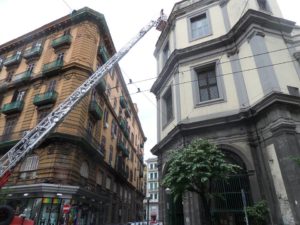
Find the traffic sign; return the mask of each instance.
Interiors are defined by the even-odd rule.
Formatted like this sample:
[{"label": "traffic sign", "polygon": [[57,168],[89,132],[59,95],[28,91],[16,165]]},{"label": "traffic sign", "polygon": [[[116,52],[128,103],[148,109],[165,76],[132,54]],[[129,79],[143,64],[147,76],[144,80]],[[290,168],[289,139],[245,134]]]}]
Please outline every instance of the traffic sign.
[{"label": "traffic sign", "polygon": [[65,204],[63,207],[63,213],[65,214],[70,212],[71,206],[69,204]]}]

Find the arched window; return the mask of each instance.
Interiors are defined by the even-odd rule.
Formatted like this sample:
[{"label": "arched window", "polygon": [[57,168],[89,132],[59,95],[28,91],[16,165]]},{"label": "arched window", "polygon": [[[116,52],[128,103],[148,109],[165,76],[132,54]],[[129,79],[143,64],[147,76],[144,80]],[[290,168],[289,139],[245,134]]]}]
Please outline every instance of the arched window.
[{"label": "arched window", "polygon": [[241,158],[236,154],[230,151],[222,150],[224,152],[225,156],[227,162],[240,166],[242,168],[236,174],[232,174],[227,181],[221,180],[214,182],[212,189],[214,194],[216,194],[212,203],[212,218],[215,224],[231,224],[233,220],[235,225],[244,225],[245,223],[244,219],[243,202],[243,198],[242,189],[243,191],[247,206],[251,204],[252,199],[251,198],[250,184],[245,164]]},{"label": "arched window", "polygon": [[84,161],[81,165],[80,170],[80,175],[85,178],[88,178],[89,174],[89,168],[87,162]]},{"label": "arched window", "polygon": [[27,157],[21,165],[20,170],[20,178],[23,179],[32,179],[36,177],[36,171],[38,167],[39,161],[39,157],[36,155],[32,156]]}]

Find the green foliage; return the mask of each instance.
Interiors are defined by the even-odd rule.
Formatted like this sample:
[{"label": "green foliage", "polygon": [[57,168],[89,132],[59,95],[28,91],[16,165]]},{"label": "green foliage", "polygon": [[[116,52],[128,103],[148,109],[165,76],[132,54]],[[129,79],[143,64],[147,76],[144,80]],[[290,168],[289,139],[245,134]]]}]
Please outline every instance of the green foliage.
[{"label": "green foliage", "polygon": [[256,203],[256,204],[250,207],[246,207],[248,208],[246,209],[250,222],[251,225],[263,225],[267,224],[268,218],[268,209],[266,201],[263,200]]},{"label": "green foliage", "polygon": [[290,158],[294,161],[300,166],[300,157],[292,157]]},{"label": "green foliage", "polygon": [[235,172],[240,167],[226,162],[224,155],[215,145],[206,140],[198,139],[193,141],[187,146],[173,153],[169,161],[168,169],[162,183],[163,186],[169,188],[171,192],[175,197],[175,199],[182,195],[186,191],[190,191],[195,192],[207,198],[211,197],[210,189],[211,181],[215,179],[221,180],[223,179],[227,179],[229,175]]}]

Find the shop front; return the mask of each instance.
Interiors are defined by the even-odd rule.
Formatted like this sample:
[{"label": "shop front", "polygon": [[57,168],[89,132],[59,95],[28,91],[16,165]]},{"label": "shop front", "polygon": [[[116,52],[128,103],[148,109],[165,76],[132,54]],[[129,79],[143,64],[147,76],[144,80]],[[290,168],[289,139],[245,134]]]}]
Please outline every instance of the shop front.
[{"label": "shop front", "polygon": [[20,215],[33,220],[35,225],[99,225],[104,224],[104,214],[107,207],[104,207],[105,197],[86,191],[81,190],[79,187],[73,187],[78,190],[72,194],[62,191],[58,193],[46,192],[29,192],[29,190],[23,190],[21,194],[16,187],[10,187],[9,193],[6,200],[7,204],[13,207],[16,215]]}]

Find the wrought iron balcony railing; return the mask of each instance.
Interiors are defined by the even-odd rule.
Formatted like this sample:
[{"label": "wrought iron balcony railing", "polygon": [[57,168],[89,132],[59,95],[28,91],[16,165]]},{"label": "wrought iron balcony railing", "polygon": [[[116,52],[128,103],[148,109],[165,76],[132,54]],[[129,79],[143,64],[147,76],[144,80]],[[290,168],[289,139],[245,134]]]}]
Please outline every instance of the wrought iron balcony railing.
[{"label": "wrought iron balcony railing", "polygon": [[55,91],[47,91],[47,92],[35,95],[33,100],[33,104],[36,106],[38,106],[54,103],[56,101],[57,97],[57,92]]},{"label": "wrought iron balcony railing", "polygon": [[100,46],[98,50],[98,54],[102,62],[103,63],[107,62],[109,58],[109,56],[107,50],[105,46]]},{"label": "wrought iron balcony railing", "polygon": [[62,68],[64,63],[63,60],[55,60],[55,61],[45,64],[44,65],[42,69],[43,76],[44,75],[45,75],[49,74],[53,72],[56,72]]},{"label": "wrought iron balcony railing", "polygon": [[11,81],[14,82],[24,82],[29,80],[31,76],[32,72],[30,71],[25,71],[25,72],[17,74],[13,76]]},{"label": "wrought iron balcony railing", "polygon": [[101,120],[103,115],[103,112],[101,108],[96,101],[91,101],[90,105],[89,106],[89,113],[97,120]]},{"label": "wrought iron balcony railing", "polygon": [[31,58],[40,56],[42,52],[43,48],[41,45],[36,45],[38,46],[35,46],[29,49],[24,52],[23,56],[25,59],[29,59]]},{"label": "wrought iron balcony railing", "polygon": [[126,148],[124,143],[123,142],[119,140],[117,143],[117,149],[121,151],[122,151],[123,156],[128,157],[129,157],[129,152],[127,148]]},{"label": "wrought iron balcony railing", "polygon": [[4,104],[4,105],[1,110],[2,113],[8,115],[8,114],[17,113],[22,111],[24,105],[24,101],[15,101],[10,103]]},{"label": "wrought iron balcony railing", "polygon": [[102,80],[98,83],[100,84],[97,84],[96,89],[98,92],[99,93],[101,94],[105,92],[106,90],[106,81],[104,79],[100,79]]},{"label": "wrought iron balcony railing", "polygon": [[120,104],[123,109],[127,108],[127,102],[124,97],[125,96],[120,96]]},{"label": "wrought iron balcony railing", "polygon": [[52,41],[52,46],[53,48],[57,48],[63,46],[69,46],[71,44],[72,40],[72,36],[70,35],[64,35],[62,36],[57,38]]},{"label": "wrought iron balcony railing", "polygon": [[4,62],[3,61],[3,65],[7,67],[10,66],[15,65],[19,63],[20,63],[22,57],[21,56],[21,52],[17,52],[16,54],[10,57],[6,58]]}]

